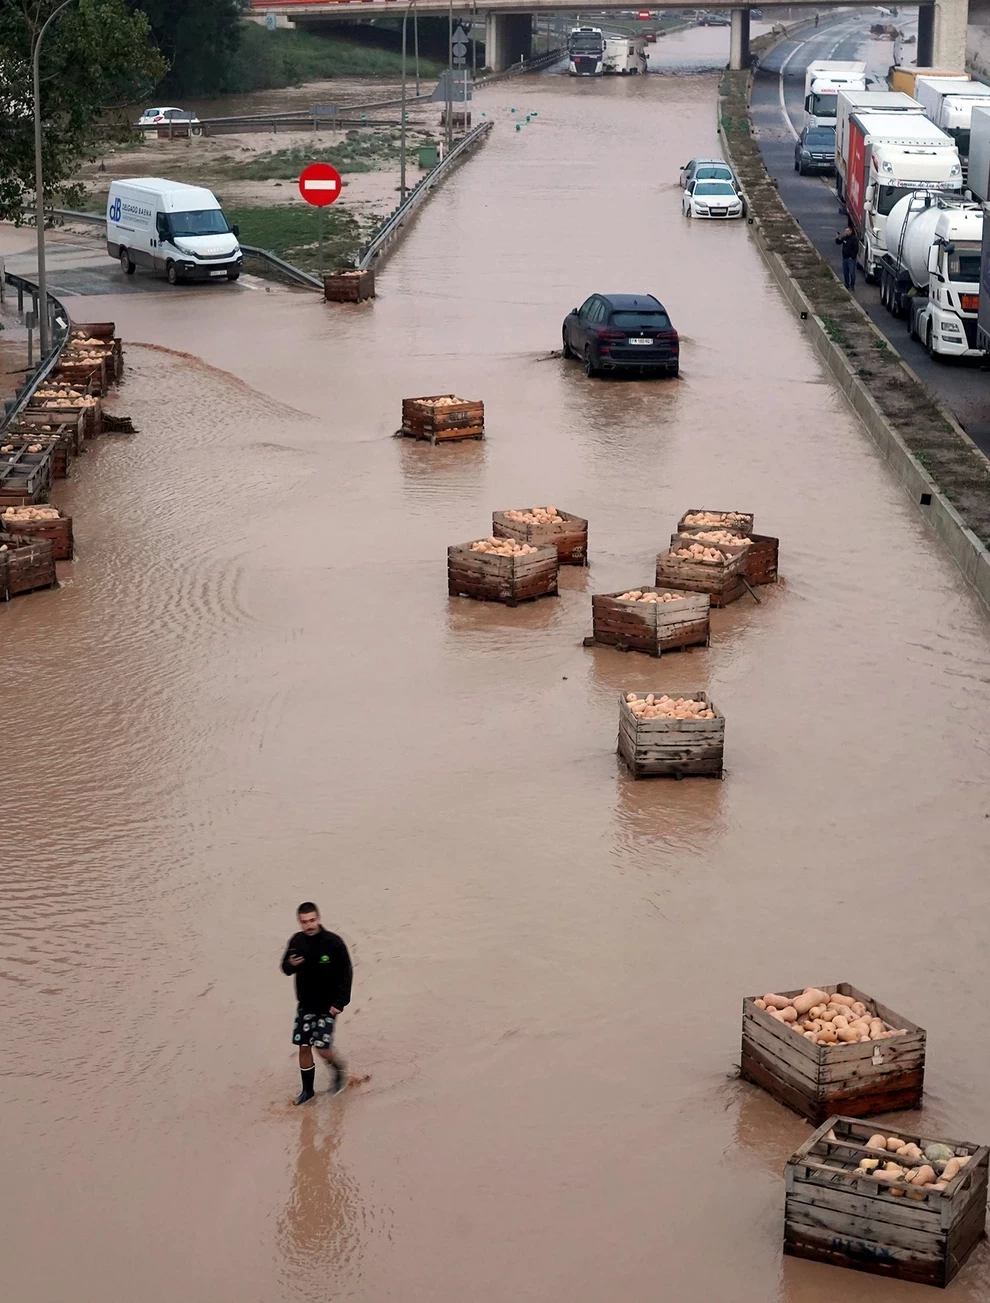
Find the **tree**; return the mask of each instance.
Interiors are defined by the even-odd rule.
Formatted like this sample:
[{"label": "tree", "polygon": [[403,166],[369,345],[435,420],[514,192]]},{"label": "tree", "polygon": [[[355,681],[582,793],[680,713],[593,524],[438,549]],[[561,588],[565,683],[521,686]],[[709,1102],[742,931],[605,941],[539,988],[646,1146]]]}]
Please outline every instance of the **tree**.
[{"label": "tree", "polygon": [[143,11],[148,17],[155,40],[170,65],[164,88],[173,95],[216,93],[227,89],[232,63],[240,44],[242,0],[130,0],[131,9]]},{"label": "tree", "polygon": [[[123,0],[79,0],[54,19],[41,48],[42,150],[46,198],[72,202],[74,195],[70,179],[80,160],[96,156],[97,145],[113,134],[130,134],[126,121],[113,125],[109,112],[146,95],[163,77],[168,66],[151,41],[147,16],[130,10]],[[35,180],[32,51],[38,33],[61,0],[0,0],[0,219],[19,221],[25,197],[33,194]]]}]

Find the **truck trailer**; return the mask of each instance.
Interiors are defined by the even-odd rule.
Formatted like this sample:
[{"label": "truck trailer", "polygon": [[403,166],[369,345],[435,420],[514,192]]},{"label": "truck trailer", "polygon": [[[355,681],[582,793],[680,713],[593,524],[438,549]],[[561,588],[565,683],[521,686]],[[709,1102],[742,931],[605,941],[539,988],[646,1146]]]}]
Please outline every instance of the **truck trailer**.
[{"label": "truck trailer", "polygon": [[838,197],[843,200],[846,171],[849,137],[848,124],[850,115],[855,112],[906,113],[924,117],[924,109],[917,101],[902,92],[840,90],[837,95],[836,140],[836,180]]},{"label": "truck trailer", "polygon": [[957,196],[917,190],[899,200],[889,214],[886,227],[887,250],[881,255],[881,302],[894,317],[907,317],[912,337],[920,340],[933,358],[983,356],[983,350],[977,345],[977,320],[980,297],[980,261],[984,224],[983,205]]},{"label": "truck trailer", "polygon": [[981,201],[990,200],[990,108],[973,108],[971,120],[967,188]]},{"label": "truck trailer", "polygon": [[[981,255],[979,300],[977,324],[977,347],[982,351],[990,353],[990,221],[984,220]],[[990,212],[990,205],[983,203],[984,219]]]},{"label": "truck trailer", "polygon": [[969,74],[962,72],[957,72],[947,69],[940,69],[933,67],[891,67],[888,74],[888,81],[891,91],[898,91],[903,92],[913,97],[915,93],[915,84],[918,77],[925,77],[954,78],[965,81],[969,79]]},{"label": "truck trailer", "polygon": [[820,60],[811,62],[806,68],[805,93],[805,125],[810,127],[821,126],[835,126],[836,118],[837,95],[840,90],[866,91],[866,66],[864,62]]},{"label": "truck trailer", "polygon": [[957,148],[949,137],[920,113],[854,113],[849,116],[843,191],[847,216],[860,241],[860,260],[867,282],[875,283],[879,275],[879,259],[886,249],[885,232],[887,217],[897,201],[916,189],[959,191],[962,185],[961,168]]},{"label": "truck trailer", "polygon": [[953,138],[959,151],[964,181],[967,175],[967,167],[970,150],[971,122],[972,112],[977,108],[990,108],[990,86],[978,82],[953,78],[919,77],[916,82],[915,98],[922,104],[929,119]]}]

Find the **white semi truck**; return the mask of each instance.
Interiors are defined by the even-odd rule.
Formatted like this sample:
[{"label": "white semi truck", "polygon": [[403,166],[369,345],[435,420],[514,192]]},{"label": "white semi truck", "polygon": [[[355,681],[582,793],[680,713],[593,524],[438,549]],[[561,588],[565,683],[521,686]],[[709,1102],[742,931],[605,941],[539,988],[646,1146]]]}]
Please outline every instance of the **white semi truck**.
[{"label": "white semi truck", "polygon": [[974,108],[971,117],[967,187],[978,198],[984,201],[990,200],[990,108]]},{"label": "white semi truck", "polygon": [[979,304],[981,248],[984,222],[983,205],[959,197],[922,190],[905,196],[893,206],[886,223],[887,250],[881,257],[881,303],[896,317],[907,317],[911,336],[923,342],[932,358],[980,357],[984,351],[977,346],[977,320]]},{"label": "white semi truck", "polygon": [[917,77],[915,97],[922,105],[929,119],[953,138],[958,148],[965,180],[970,151],[971,119],[975,108],[990,108],[990,87],[982,83],[954,78]]},{"label": "white semi truck", "polygon": [[839,90],[854,91],[865,91],[867,83],[865,63],[856,61],[836,61],[823,60],[811,62],[806,69],[805,92],[805,125],[810,127],[821,126],[836,126],[837,97]]},{"label": "white semi truck", "polygon": [[844,199],[850,139],[849,122],[850,115],[857,112],[890,113],[901,113],[924,116],[924,109],[918,102],[904,92],[843,90],[837,93],[836,140],[836,181],[839,200]]}]

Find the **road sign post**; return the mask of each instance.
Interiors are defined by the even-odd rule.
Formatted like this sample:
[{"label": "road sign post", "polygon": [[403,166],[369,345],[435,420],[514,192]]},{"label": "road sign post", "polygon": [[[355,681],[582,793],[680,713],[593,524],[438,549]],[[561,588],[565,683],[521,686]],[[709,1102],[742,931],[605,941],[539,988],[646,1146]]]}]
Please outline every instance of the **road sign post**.
[{"label": "road sign post", "polygon": [[307,166],[299,176],[298,187],[303,200],[318,209],[318,268],[321,278],[323,273],[324,219],[323,212],[324,208],[335,202],[340,196],[342,188],[341,175],[331,164],[317,162]]}]

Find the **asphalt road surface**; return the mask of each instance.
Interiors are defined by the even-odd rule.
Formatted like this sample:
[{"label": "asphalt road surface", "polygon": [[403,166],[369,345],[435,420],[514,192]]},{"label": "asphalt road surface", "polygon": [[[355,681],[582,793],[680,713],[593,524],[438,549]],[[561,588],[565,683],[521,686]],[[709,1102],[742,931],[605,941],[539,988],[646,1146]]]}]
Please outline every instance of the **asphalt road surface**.
[{"label": "asphalt road surface", "polygon": [[[832,178],[801,177],[794,171],[793,144],[802,127],[805,71],[809,63],[822,58],[865,60],[871,88],[886,89],[885,77],[895,55],[891,41],[873,39],[869,34],[870,14],[840,19],[806,35],[782,43],[769,54],[755,75],[752,110],[766,167],[777,181],[782,198],[817,248],[841,277],[841,260],[834,236],[845,224],[845,210],[837,199]],[[905,322],[894,318],[881,306],[878,287],[868,286],[860,273],[854,294],[871,318],[918,375],[936,392],[984,453],[990,454],[990,380],[987,363],[972,361],[933,361],[921,344],[910,339]],[[907,35],[915,28],[913,19],[902,24]]]}]

